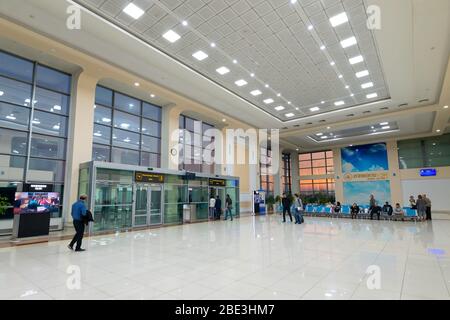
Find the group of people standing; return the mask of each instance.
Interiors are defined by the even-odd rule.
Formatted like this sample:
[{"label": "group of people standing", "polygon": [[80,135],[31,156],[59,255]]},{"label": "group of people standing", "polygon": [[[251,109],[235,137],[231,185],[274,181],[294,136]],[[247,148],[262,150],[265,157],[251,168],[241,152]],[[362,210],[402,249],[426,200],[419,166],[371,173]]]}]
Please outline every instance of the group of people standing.
[{"label": "group of people standing", "polygon": [[431,200],[427,197],[426,193],[422,195],[418,195],[417,199],[416,199],[411,195],[409,200],[411,209],[413,209],[417,210],[418,216],[423,220],[432,220],[431,213]]},{"label": "group of people standing", "polygon": [[[222,214],[223,209],[222,208],[222,199],[221,201],[219,194],[215,197],[212,195],[209,202],[209,216],[210,220],[220,220],[220,218]],[[229,194],[226,195],[225,204],[225,216],[224,220],[227,220],[229,216],[233,222],[232,205],[233,203],[231,198]]]},{"label": "group of people standing", "polygon": [[281,200],[283,211],[283,223],[287,222],[286,221],[286,213],[289,215],[291,223],[293,220],[291,212],[291,207],[295,208],[294,209],[295,224],[302,224],[304,221],[303,215],[304,209],[302,201],[299,195],[297,194],[294,195],[293,201],[292,202],[292,197],[287,195],[288,194],[284,193]]}]

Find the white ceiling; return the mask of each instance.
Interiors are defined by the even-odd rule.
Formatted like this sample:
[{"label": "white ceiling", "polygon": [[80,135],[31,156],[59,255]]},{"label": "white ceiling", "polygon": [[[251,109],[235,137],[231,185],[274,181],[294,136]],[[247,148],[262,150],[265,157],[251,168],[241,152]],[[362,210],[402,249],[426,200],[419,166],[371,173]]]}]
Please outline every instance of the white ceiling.
[{"label": "white ceiling", "polygon": [[[300,0],[294,7],[286,0],[165,0],[158,1],[138,0],[134,2],[149,11],[137,23],[119,13],[129,0],[82,0],[105,17],[83,10],[81,30],[71,31],[65,27],[68,1],[62,0],[19,0],[14,1],[0,1],[0,15],[131,72],[229,116],[261,128],[288,128],[284,139],[305,148],[317,148],[316,144],[305,137],[328,125],[337,130],[345,122],[345,128],[360,127],[369,123],[368,117],[380,117],[397,121],[400,131],[391,134],[401,136],[431,132],[437,117],[434,109],[427,113],[416,113],[417,107],[438,104],[449,56],[450,38],[450,0]],[[355,79],[354,70],[349,64],[347,58],[358,53],[362,54],[376,89],[383,86],[378,98],[391,97],[380,102],[360,105],[361,100],[353,101],[346,99],[347,104],[337,111],[327,103],[347,94],[345,83],[352,89],[359,88],[361,81]],[[377,4],[381,10],[381,29],[371,32],[364,28],[362,8]],[[343,8],[349,16],[350,22],[333,29],[327,18]],[[169,25],[183,37],[174,44],[170,44],[161,36]],[[351,33],[358,39],[358,46],[343,50],[337,42]],[[284,99],[303,109],[292,111],[297,115],[288,121],[282,116],[290,110]],[[190,55],[201,48],[210,56],[199,63]],[[327,102],[319,105],[325,113],[310,114],[309,105],[316,105],[323,100]],[[224,64],[232,71],[224,77],[218,75],[214,70]],[[234,81],[242,78],[250,83],[241,89],[235,86]],[[247,93],[255,89],[263,91],[261,98],[255,99]],[[189,22],[188,29],[173,19],[174,15]],[[276,101],[268,107],[260,101],[269,96]],[[279,105],[287,107],[280,113],[274,113],[273,108]],[[404,110],[400,119],[392,119],[391,114]],[[325,41],[327,48],[323,52],[317,44]],[[260,86],[268,81],[273,91]],[[337,64],[332,68],[326,59],[333,59]],[[214,50],[209,46],[210,40],[218,44]],[[281,35],[291,33],[290,42]],[[224,26],[229,26],[234,32],[227,33]],[[311,32],[307,27],[308,23],[315,25]],[[255,72],[256,78],[249,77],[249,72]],[[134,36],[123,28],[128,29],[140,37]],[[237,59],[239,64],[233,64],[231,59]],[[366,91],[354,89],[355,94]],[[337,78],[338,74],[343,74],[343,80]]]},{"label": "white ceiling", "polygon": [[[226,1],[184,0],[136,0],[132,2],[146,12],[137,21],[122,11],[131,2],[127,0],[75,0],[80,4],[136,35],[214,81],[283,121],[301,118],[306,116],[389,98],[373,34],[367,27],[366,22],[368,18],[363,0],[317,0],[299,1],[295,4],[282,0],[230,0]],[[346,11],[349,21],[333,28],[328,18]],[[161,36],[169,30],[177,32],[182,38],[172,44]],[[355,35],[358,44],[344,49],[339,42]],[[200,50],[208,54],[208,58],[200,62],[191,55]],[[351,66],[349,59],[361,55],[365,58],[363,62]],[[220,75],[215,71],[224,65],[231,71],[225,75]],[[354,74],[368,69],[370,75],[359,79]],[[241,87],[236,86],[235,81],[244,79],[248,84]],[[361,85],[368,82],[374,83],[372,88],[362,89]],[[259,90],[263,93],[255,98],[249,93],[254,90]],[[374,99],[365,98],[368,93],[377,93],[378,97]],[[344,105],[338,108],[333,104],[338,101],[345,101]],[[269,106],[264,103],[264,99],[273,99]],[[311,107],[317,107],[321,110],[311,112]],[[285,108],[278,112],[275,108],[280,106]],[[292,113],[294,117],[286,118],[287,113]],[[312,30],[308,30],[309,25],[315,26]],[[183,20],[187,22],[187,26],[182,25]],[[209,45],[214,42],[215,49]],[[324,44],[325,50],[319,49]]]}]

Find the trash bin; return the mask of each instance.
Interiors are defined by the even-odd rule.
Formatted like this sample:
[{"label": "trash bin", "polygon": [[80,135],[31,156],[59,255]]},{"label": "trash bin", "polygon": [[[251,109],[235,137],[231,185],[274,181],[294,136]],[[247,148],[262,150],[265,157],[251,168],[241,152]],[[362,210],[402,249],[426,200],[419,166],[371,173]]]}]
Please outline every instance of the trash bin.
[{"label": "trash bin", "polygon": [[191,206],[187,204],[184,204],[183,207],[183,223],[190,223],[191,221]]}]

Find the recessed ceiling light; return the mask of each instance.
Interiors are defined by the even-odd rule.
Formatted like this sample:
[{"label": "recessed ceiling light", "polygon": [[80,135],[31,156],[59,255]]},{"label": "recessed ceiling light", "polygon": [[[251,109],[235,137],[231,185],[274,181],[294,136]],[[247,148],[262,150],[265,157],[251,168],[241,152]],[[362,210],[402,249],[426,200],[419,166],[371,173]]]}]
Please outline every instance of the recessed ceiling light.
[{"label": "recessed ceiling light", "polygon": [[341,79],[343,78],[343,75],[339,75],[338,78]]},{"label": "recessed ceiling light", "polygon": [[253,73],[250,74],[251,77],[255,77],[255,74]]},{"label": "recessed ceiling light", "polygon": [[297,0],[290,0],[291,4],[293,4],[297,3]]},{"label": "recessed ceiling light", "polygon": [[364,59],[362,55],[360,55],[349,59],[349,63],[352,65],[359,63],[364,61]]},{"label": "recessed ceiling light", "polygon": [[219,68],[215,71],[222,75],[229,73],[230,71],[229,69],[223,66],[224,67],[222,67]]},{"label": "recessed ceiling light", "polygon": [[207,58],[208,58],[208,54],[207,54],[204,52],[200,50],[200,51],[195,52],[192,56],[198,60],[201,61]]},{"label": "recessed ceiling light", "polygon": [[364,71],[357,72],[356,75],[357,78],[361,78],[369,75],[369,71],[368,70],[364,70]]},{"label": "recessed ceiling light", "polygon": [[155,95],[153,94],[149,95],[152,97],[150,98],[155,98]]},{"label": "recessed ceiling light", "polygon": [[372,99],[378,97],[378,94],[376,93],[371,93],[373,94],[369,94],[365,97],[368,99]]},{"label": "recessed ceiling light", "polygon": [[318,107],[313,107],[309,109],[311,110],[309,111],[314,112],[318,111],[321,109]]},{"label": "recessed ceiling light", "polygon": [[327,139],[329,137],[327,136],[322,136],[321,139]]},{"label": "recessed ceiling light", "polygon": [[369,83],[365,83],[361,85],[361,88],[366,89],[372,87],[373,87],[374,83],[373,85],[373,82],[367,82]]},{"label": "recessed ceiling light", "polygon": [[279,93],[278,92],[277,97],[281,97],[281,93]]},{"label": "recessed ceiling light", "polygon": [[227,121],[224,117],[222,120],[222,122],[226,122]]},{"label": "recessed ceiling light", "polygon": [[182,21],[182,25],[185,26],[189,25],[188,24],[188,22],[186,21]]},{"label": "recessed ceiling light", "polygon": [[309,25],[308,28],[308,30],[311,30],[309,31],[313,30],[314,27],[311,25]]},{"label": "recessed ceiling light", "polygon": [[353,93],[349,96],[354,97],[354,93]]},{"label": "recessed ceiling light", "polygon": [[123,12],[135,19],[138,19],[146,12],[134,4],[133,3],[129,3],[123,10]]},{"label": "recessed ceiling light", "polygon": [[330,130],[331,128],[332,127],[327,127],[327,130]]},{"label": "recessed ceiling light", "polygon": [[315,135],[320,136],[324,135],[322,134],[324,133],[318,133]]},{"label": "recessed ceiling light", "polygon": [[[390,124],[387,122],[383,122],[379,124],[381,125],[379,126],[385,126]],[[374,129],[374,127],[371,128]]]},{"label": "recessed ceiling light", "polygon": [[294,109],[298,111],[300,109],[297,107]]},{"label": "recessed ceiling light", "polygon": [[357,41],[355,37],[353,36],[351,37],[346,39],[340,42],[342,47],[342,48],[346,48],[354,45],[357,44]]},{"label": "recessed ceiling light", "polygon": [[343,101],[338,101],[334,103],[336,107],[337,106],[341,106],[345,104],[345,102]]},{"label": "recessed ceiling light", "polygon": [[[447,109],[450,107],[447,105],[442,108]],[[1,95],[1,94],[0,93],[0,95]]]},{"label": "recessed ceiling light", "polygon": [[267,88],[269,88],[269,85],[267,84],[264,86]]},{"label": "recessed ceiling light", "polygon": [[169,30],[162,36],[168,41],[172,43],[173,43],[177,41],[182,37],[172,30]]},{"label": "recessed ceiling light", "polygon": [[233,61],[234,64],[237,64],[237,60],[235,58]]},{"label": "recessed ceiling light", "polygon": [[277,111],[281,111],[285,109],[285,107],[283,106],[279,106],[275,107],[276,112]]},{"label": "recessed ceiling light", "polygon": [[439,129],[436,130],[437,134],[438,133],[442,131]]},{"label": "recessed ceiling light", "polygon": [[212,47],[216,47],[216,45],[213,41],[213,44],[212,42],[210,46]]},{"label": "recessed ceiling light", "polygon": [[54,104],[53,109],[58,111],[62,110],[62,107],[59,105],[55,105]]},{"label": "recessed ceiling light", "polygon": [[2,91],[0,91],[0,96],[3,96],[4,94],[4,92]]},{"label": "recessed ceiling light", "polygon": [[284,115],[288,118],[290,118],[296,116],[293,114],[295,113],[288,113]]},{"label": "recessed ceiling light", "polygon": [[321,104],[325,104],[325,101],[321,101]]},{"label": "recessed ceiling light", "polygon": [[140,85],[140,83],[136,82],[133,84],[137,87],[141,86]]},{"label": "recessed ceiling light", "polygon": [[263,93],[259,90],[255,90],[250,92],[253,96],[257,96],[262,94]]},{"label": "recessed ceiling light", "polygon": [[348,22],[348,17],[346,13],[344,12],[341,13],[330,18],[329,20],[332,26],[332,27],[336,27],[344,23]]},{"label": "recessed ceiling light", "polygon": [[291,101],[288,101],[288,104],[291,105],[292,104]]},{"label": "recessed ceiling light", "polygon": [[390,129],[390,126],[383,126],[382,129],[385,130]]},{"label": "recessed ceiling light", "polygon": [[348,89],[351,87],[348,85],[346,85],[345,88]]},{"label": "recessed ceiling light", "polygon": [[265,99],[263,102],[266,104],[270,104],[274,102],[274,100],[270,98],[269,99]]},{"label": "recessed ceiling light", "polygon": [[326,48],[325,44],[324,46],[323,44],[320,48],[321,50],[325,50]]},{"label": "recessed ceiling light", "polygon": [[242,79],[237,81],[236,80],[235,84],[240,87],[244,86],[248,84],[248,82]]},{"label": "recessed ceiling light", "polygon": [[329,65],[334,66],[335,64],[335,62],[333,61],[329,63],[331,64]]}]

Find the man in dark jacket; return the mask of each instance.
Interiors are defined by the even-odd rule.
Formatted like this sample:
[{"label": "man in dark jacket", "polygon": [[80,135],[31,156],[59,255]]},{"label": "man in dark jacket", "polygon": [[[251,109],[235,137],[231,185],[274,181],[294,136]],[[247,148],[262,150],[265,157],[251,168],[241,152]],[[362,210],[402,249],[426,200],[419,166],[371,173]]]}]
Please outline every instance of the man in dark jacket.
[{"label": "man in dark jacket", "polygon": [[291,223],[293,220],[290,209],[292,204],[291,201],[290,197],[287,196],[286,193],[283,193],[282,201],[283,213],[283,223],[287,222],[286,221],[286,211],[289,215]]},{"label": "man in dark jacket", "polygon": [[385,205],[384,205],[382,210],[383,214],[391,216],[393,212],[393,207],[388,203],[390,202],[386,202]]},{"label": "man in dark jacket", "polygon": [[216,219],[220,219],[220,216],[222,212],[222,203],[220,198],[218,194],[216,198],[215,207]]},{"label": "man in dark jacket", "polygon": [[69,250],[74,250],[73,246],[77,243],[75,252],[81,252],[86,250],[81,248],[83,236],[84,236],[85,225],[85,221],[87,214],[87,209],[85,203],[87,196],[85,195],[81,195],[78,201],[72,205],[72,212],[71,212],[76,233],[72,241],[68,246]]}]

